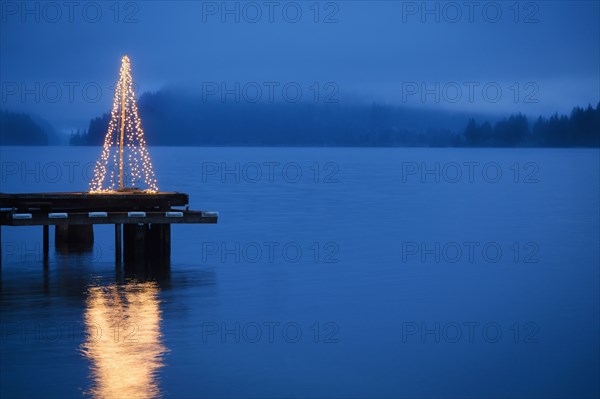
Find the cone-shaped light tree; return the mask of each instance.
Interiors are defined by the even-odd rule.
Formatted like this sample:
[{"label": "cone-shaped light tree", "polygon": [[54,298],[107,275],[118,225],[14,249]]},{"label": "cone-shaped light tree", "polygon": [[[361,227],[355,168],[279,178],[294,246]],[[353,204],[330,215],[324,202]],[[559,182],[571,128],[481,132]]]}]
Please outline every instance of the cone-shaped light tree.
[{"label": "cone-shaped light tree", "polygon": [[148,192],[158,192],[156,180],[139,117],[131,71],[131,65],[128,56],[123,56],[122,61],[119,80],[116,86],[111,116],[100,159],[96,163],[93,179],[90,184],[90,192],[107,192],[131,189],[138,189]]}]

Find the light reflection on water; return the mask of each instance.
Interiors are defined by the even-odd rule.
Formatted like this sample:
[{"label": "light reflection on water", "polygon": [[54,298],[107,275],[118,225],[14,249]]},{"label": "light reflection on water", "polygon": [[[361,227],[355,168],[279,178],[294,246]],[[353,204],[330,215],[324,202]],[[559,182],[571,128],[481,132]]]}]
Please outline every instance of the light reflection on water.
[{"label": "light reflection on water", "polygon": [[163,355],[168,351],[163,342],[160,326],[162,317],[158,296],[159,288],[155,282],[130,282],[125,284],[114,284],[107,286],[93,286],[88,289],[84,318],[87,335],[82,347],[83,354],[91,363],[91,376],[92,386],[86,393],[90,396],[98,398],[151,398],[160,396],[161,391],[158,382],[157,374],[164,365]]}]

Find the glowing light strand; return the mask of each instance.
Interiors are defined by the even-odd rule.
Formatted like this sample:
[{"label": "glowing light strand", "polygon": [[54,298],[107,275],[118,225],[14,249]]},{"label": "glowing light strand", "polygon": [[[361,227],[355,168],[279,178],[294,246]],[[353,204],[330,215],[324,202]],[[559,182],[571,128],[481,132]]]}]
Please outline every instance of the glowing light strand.
[{"label": "glowing light strand", "polygon": [[[144,191],[152,193],[158,191],[154,170],[147,147],[135,97],[129,57],[123,56],[121,66],[119,80],[116,86],[110,120],[101,155],[95,166],[93,179],[90,183],[90,192],[111,192],[127,187],[136,188],[136,184],[145,185]],[[123,141],[120,140],[121,126],[123,126]],[[123,158],[119,157],[122,150]],[[122,177],[123,184],[119,183]]]}]

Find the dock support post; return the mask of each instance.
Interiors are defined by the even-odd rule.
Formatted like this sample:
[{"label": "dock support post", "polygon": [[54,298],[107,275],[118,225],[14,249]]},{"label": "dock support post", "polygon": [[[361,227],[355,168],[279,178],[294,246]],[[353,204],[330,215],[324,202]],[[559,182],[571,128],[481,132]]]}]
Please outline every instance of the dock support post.
[{"label": "dock support post", "polygon": [[55,225],[55,246],[58,251],[63,252],[79,252],[92,251],[94,242],[93,225]]},{"label": "dock support post", "polygon": [[168,264],[170,259],[170,224],[125,224],[123,228],[123,251],[125,264],[140,263]]},{"label": "dock support post", "polygon": [[49,225],[43,225],[43,261],[47,261],[49,257]]},{"label": "dock support post", "polygon": [[163,226],[162,224],[163,234],[163,238],[164,258],[165,262],[169,262],[170,260],[171,248],[171,224],[164,224]]},{"label": "dock support post", "polygon": [[170,259],[170,231],[171,224],[152,224],[148,233],[148,237],[149,251],[151,254],[153,252],[155,256],[163,262],[168,263]]},{"label": "dock support post", "polygon": [[124,259],[126,263],[136,263],[145,260],[144,256],[146,248],[146,233],[148,228],[148,224],[125,224],[123,227],[123,234],[124,238],[123,242],[124,246]]},{"label": "dock support post", "polygon": [[117,266],[121,264],[122,256],[122,225],[120,224],[115,224],[115,254]]}]

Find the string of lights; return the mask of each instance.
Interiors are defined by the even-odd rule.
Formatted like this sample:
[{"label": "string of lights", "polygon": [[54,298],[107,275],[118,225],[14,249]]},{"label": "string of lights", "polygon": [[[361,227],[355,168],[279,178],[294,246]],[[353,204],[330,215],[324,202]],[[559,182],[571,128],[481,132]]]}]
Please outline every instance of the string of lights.
[{"label": "string of lights", "polygon": [[110,120],[101,155],[95,166],[93,179],[90,183],[90,192],[112,192],[129,188],[135,189],[144,186],[143,191],[153,193],[158,191],[155,175],[143,131],[137,105],[131,70],[131,64],[128,56],[123,56],[121,66],[119,80],[116,86]]}]

